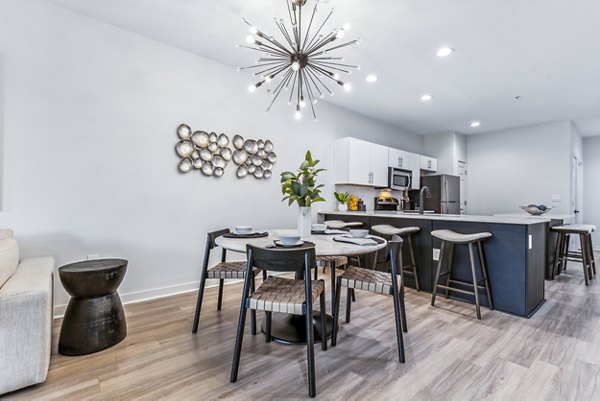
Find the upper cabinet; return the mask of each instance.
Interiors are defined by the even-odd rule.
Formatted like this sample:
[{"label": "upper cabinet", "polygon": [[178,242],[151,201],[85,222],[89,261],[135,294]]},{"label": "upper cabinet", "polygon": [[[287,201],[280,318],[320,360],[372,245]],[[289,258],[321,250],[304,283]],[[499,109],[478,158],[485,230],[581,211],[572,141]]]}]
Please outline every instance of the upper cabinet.
[{"label": "upper cabinet", "polygon": [[436,172],[437,170],[437,159],[432,157],[420,155],[420,169],[423,170],[432,172]]},{"label": "upper cabinet", "polygon": [[401,150],[390,148],[388,150],[388,166],[391,167],[407,170],[411,170],[412,161],[414,154]]},{"label": "upper cabinet", "polygon": [[420,189],[420,176],[421,170],[432,172],[437,171],[437,159],[397,149],[392,148],[349,137],[335,140],[334,153],[334,183],[378,187],[384,187],[388,185],[388,168],[392,167],[412,171],[411,189]]},{"label": "upper cabinet", "polygon": [[335,141],[334,170],[334,180],[335,184],[348,184],[381,187],[388,185],[388,148],[384,146],[353,138],[342,138]]}]

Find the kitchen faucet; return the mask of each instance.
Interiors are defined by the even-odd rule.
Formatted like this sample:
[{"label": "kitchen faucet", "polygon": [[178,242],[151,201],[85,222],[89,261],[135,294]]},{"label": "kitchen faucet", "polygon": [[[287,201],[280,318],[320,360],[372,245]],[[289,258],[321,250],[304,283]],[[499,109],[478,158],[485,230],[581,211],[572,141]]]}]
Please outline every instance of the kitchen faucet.
[{"label": "kitchen faucet", "polygon": [[426,198],[431,198],[431,195],[430,190],[427,186],[423,186],[420,191],[419,198],[419,214],[423,215],[424,213],[424,194],[426,193]]}]

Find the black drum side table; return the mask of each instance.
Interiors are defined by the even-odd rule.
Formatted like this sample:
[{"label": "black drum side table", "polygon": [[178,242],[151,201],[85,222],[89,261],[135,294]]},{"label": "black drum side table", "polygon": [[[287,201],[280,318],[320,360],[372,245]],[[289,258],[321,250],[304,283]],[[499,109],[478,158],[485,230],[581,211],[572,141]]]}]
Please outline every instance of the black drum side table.
[{"label": "black drum side table", "polygon": [[78,262],[62,266],[58,270],[62,284],[71,297],[62,322],[59,343],[59,353],[72,356],[93,353],[110,347],[122,341],[127,336],[127,325],[124,310],[117,289],[123,280],[127,269],[128,261],[123,259],[99,259]]}]

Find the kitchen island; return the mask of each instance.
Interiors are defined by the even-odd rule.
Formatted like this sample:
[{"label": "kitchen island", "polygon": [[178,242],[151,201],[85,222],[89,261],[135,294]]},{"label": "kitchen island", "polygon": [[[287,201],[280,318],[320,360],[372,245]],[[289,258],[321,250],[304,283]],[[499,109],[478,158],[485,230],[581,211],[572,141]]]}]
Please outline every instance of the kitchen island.
[{"label": "kitchen island", "polygon": [[[490,232],[493,236],[483,243],[492,295],[495,309],[507,313],[529,318],[544,303],[544,285],[545,269],[548,264],[548,232],[551,219],[538,217],[453,215],[433,214],[423,215],[390,211],[370,211],[366,212],[319,212],[319,221],[336,220],[362,222],[366,229],[379,224],[388,224],[398,227],[416,226],[422,230],[414,236],[415,254],[421,290],[431,292],[441,242],[430,235],[433,230],[450,229],[461,233]],[[471,279],[468,252],[466,247],[460,246],[455,249],[452,278],[467,281]],[[474,303],[474,297],[456,292],[451,292],[450,297]],[[414,288],[414,277],[405,276],[406,286]],[[487,305],[487,297],[480,297],[482,305]],[[403,252],[403,257],[407,258],[409,252]],[[403,262],[408,264],[408,258]]]}]

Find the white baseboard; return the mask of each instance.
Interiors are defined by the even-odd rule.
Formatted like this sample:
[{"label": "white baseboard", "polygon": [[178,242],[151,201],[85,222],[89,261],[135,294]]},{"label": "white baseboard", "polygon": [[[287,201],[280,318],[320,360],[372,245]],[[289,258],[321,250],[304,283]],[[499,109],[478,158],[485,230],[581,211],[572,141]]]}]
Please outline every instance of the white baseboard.
[{"label": "white baseboard", "polygon": [[[164,287],[135,292],[124,294],[119,294],[124,305],[125,304],[131,304],[175,295],[197,291],[199,285],[199,281],[191,282]],[[54,319],[63,317],[67,305],[54,305]],[[235,284],[244,280],[228,280],[224,285]],[[218,286],[218,284],[207,284],[205,288],[210,288]]]}]

